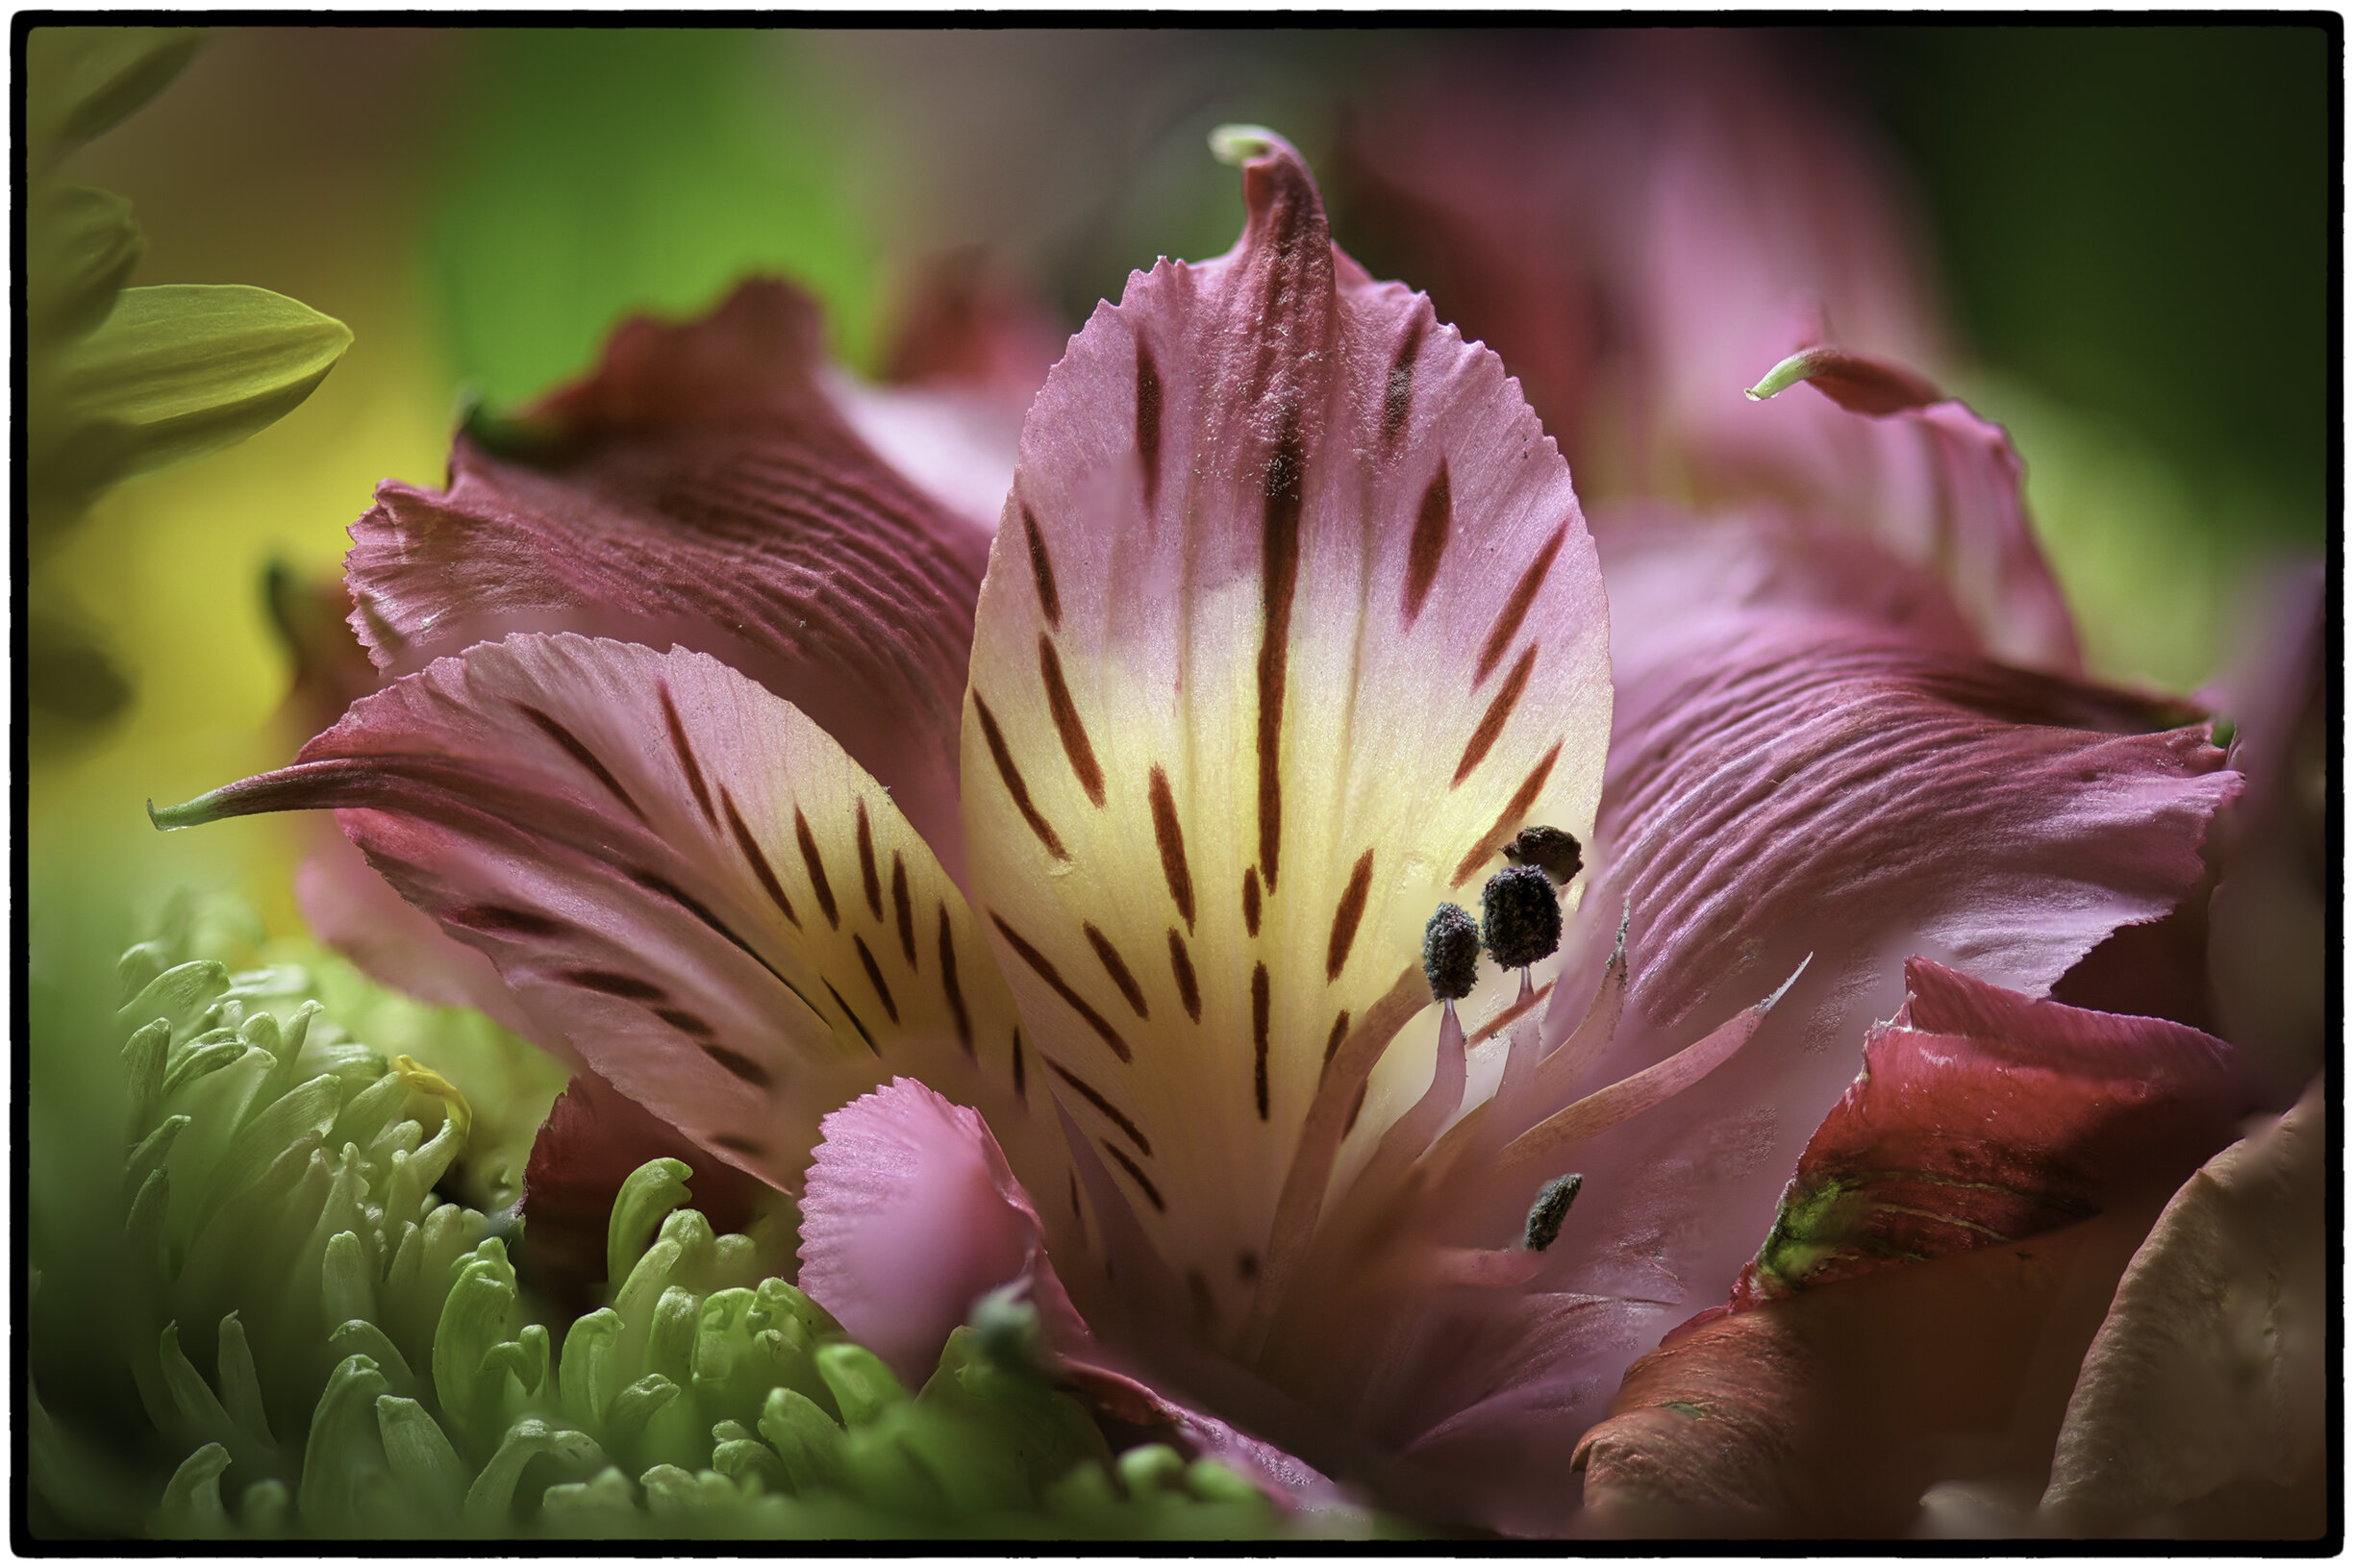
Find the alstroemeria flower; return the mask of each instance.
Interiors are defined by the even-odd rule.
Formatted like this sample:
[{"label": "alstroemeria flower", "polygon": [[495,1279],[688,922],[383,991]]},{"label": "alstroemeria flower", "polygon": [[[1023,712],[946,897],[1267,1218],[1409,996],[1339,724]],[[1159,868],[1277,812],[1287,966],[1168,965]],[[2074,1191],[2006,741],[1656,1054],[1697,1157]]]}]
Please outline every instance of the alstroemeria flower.
[{"label": "alstroemeria flower", "polygon": [[[1724,1242],[1762,1215],[1691,1224],[1838,1098],[1816,1061],[1778,1049],[1744,1083],[1755,1104],[1641,1117],[1734,1058],[1811,950],[1814,1007],[1854,1001],[1899,940],[2040,988],[2122,922],[2162,914],[2198,876],[2198,836],[2232,780],[2196,733],[2152,734],[2150,705],[1990,664],[1966,634],[1936,649],[1864,613],[1824,645],[1787,635],[1804,593],[1665,640],[1614,726],[1612,613],[1567,469],[1497,359],[1333,247],[1315,185],[1288,146],[1256,133],[1228,140],[1243,167],[1248,228],[1227,257],[1141,273],[1080,333],[1036,400],[984,576],[980,535],[893,474],[793,368],[761,357],[762,294],[689,330],[626,329],[598,377],[542,406],[538,440],[502,456],[463,443],[450,492],[396,491],[358,533],[351,583],[369,642],[399,676],[280,769],[161,815],[168,826],[256,810],[326,807],[400,894],[489,961],[534,1028],[704,1150],[805,1198],[804,1282],[911,1363],[997,1284],[1025,1288],[1063,1367],[1117,1415],[1256,1460],[1274,1484],[1314,1481],[1238,1427],[1435,1520],[1560,1530],[1576,1512],[1565,1457],[1647,1334],[1722,1286]],[[1441,903],[1472,901],[1522,828],[1596,834],[1618,849],[1560,957],[1439,1009],[1420,966],[1422,929]],[[1615,808],[1602,786],[1609,745],[1634,759]]]}]

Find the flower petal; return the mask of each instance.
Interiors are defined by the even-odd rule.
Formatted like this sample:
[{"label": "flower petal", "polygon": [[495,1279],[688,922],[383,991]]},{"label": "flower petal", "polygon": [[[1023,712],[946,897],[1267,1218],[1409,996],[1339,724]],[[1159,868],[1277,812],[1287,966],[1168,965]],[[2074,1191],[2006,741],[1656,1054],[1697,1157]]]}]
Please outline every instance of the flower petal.
[{"label": "flower petal", "polygon": [[562,635],[519,635],[438,662],[363,701],[286,769],[231,786],[159,819],[171,826],[260,810],[333,807],[378,870],[454,936],[488,955],[531,1017],[620,1091],[734,1163],[789,1190],[821,1113],[896,1065],[1003,1087],[1009,1108],[1024,1097],[1012,1008],[960,895],[882,788],[797,709],[708,657]]},{"label": "flower petal", "polygon": [[2040,1517],[2045,1525],[2077,1534],[2141,1533],[2236,1538],[2319,1535],[2327,1529],[2326,1404],[2328,1326],[2324,1156],[2326,1101],[2318,1078],[2294,1108],[2208,1161],[2173,1198],[2125,1273],[2112,1308],[2087,1356],[2059,1438]]},{"label": "flower petal", "polygon": [[[1843,1053],[1822,1047],[1895,1011],[1908,950],[2028,993],[2040,993],[2118,927],[2164,916],[2200,883],[2208,823],[2238,786],[2201,724],[2166,731],[2191,715],[2164,703],[1996,665],[1955,645],[1929,576],[1826,529],[1719,523],[1668,526],[1655,519],[1597,535],[1612,571],[1619,708],[1596,851],[1599,877],[1571,924],[1578,961],[1555,987],[1556,1011],[1591,996],[1606,920],[1631,904],[1629,1020],[1593,1072],[1607,1083],[1659,1061],[1707,1025],[1748,1005],[1813,953],[1808,975],[1739,1057],[1684,1094],[1674,1127],[1614,1129],[1581,1153],[1586,1221],[1629,1249],[1671,1229],[1683,1291],[1714,1291],[1749,1252],[1807,1135],[1847,1087]],[[1694,1183],[1678,1189],[1658,1173],[1695,1167]]]},{"label": "flower petal", "polygon": [[815,309],[780,283],[749,283],[704,321],[680,327],[635,319],[616,332],[596,373],[500,428],[479,426],[458,436],[446,492],[388,483],[355,528],[347,567],[360,633],[382,668],[396,674],[506,632],[572,630],[712,653],[800,707],[881,781],[952,869],[960,864],[955,796],[955,726],[987,531],[935,504],[876,457],[821,388]]},{"label": "flower petal", "polygon": [[2005,1243],[2059,1228],[2112,1206],[2118,1196],[2167,1191],[2199,1157],[2228,1138],[2241,1097],[2224,1042],[2167,1021],[2082,1010],[1985,984],[1917,958],[1906,964],[1907,1000],[1892,1021],[1866,1035],[1864,1070],[1814,1134],[1783,1197],[1774,1229],[1736,1287],[1736,1303],[1767,1299],[1913,1259]]},{"label": "flower petal", "polygon": [[921,1386],[954,1328],[964,1322],[981,1297],[1043,1265],[1043,1235],[1036,1213],[980,1117],[914,1081],[901,1077],[827,1116],[801,1204],[800,1287],[839,1319],[851,1335],[884,1358],[909,1386]]},{"label": "flower petal", "polygon": [[[1242,137],[1248,228],[1234,252],[1202,266],[1164,262],[1093,315],[1035,405],[978,617],[964,753],[968,838],[992,940],[1072,1115],[1116,1164],[1123,1191],[1175,1272],[1197,1279],[1202,1316],[1230,1332],[1246,1311],[1293,1144],[1334,1049],[1417,958],[1420,929],[1440,900],[1464,898],[1509,834],[1530,820],[1588,833],[1609,709],[1601,584],[1566,470],[1495,358],[1437,322],[1421,296],[1370,281],[1331,244],[1317,191],[1293,152],[1269,136]],[[1371,1106],[1357,1137],[1370,1141],[1401,1106]]]},{"label": "flower petal", "polygon": [[1956,1437],[1972,1437],[1971,1473],[2010,1480],[2041,1472],[2080,1358],[2130,1252],[2181,1175],[2230,1135],[2236,1087],[2223,1043],[2167,1021],[2090,1012],[2006,991],[1917,958],[1907,965],[1908,1002],[1866,1038],[1864,1070],[1808,1144],[1772,1232],[1724,1307],[1700,1315],[1630,1370],[1610,1414],[1578,1447],[1593,1527],[1615,1532],[1901,1532],[1930,1482],[1950,1477]]}]

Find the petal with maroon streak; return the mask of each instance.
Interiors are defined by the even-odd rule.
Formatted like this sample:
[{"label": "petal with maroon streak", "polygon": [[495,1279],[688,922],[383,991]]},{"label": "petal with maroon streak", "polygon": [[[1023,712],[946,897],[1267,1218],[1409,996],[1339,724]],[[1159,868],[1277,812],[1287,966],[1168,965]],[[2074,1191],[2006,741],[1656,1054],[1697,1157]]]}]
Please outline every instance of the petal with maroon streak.
[{"label": "petal with maroon streak", "polygon": [[883,789],[799,710],[705,655],[561,635],[518,635],[437,662],[363,701],[289,765],[158,816],[169,826],[263,810],[334,807],[378,871],[454,936],[488,955],[529,1015],[616,1088],[731,1162],[787,1189],[796,1183],[819,1115],[895,1067],[925,1070],[1020,1117],[1013,1009],[961,896]]},{"label": "petal with maroon streak", "polygon": [[[1527,821],[1588,833],[1609,713],[1602,585],[1566,469],[1496,359],[1438,321],[1422,296],[1370,280],[1333,245],[1316,187],[1291,149],[1269,137],[1240,148],[1248,227],[1234,251],[1207,264],[1162,263],[1094,313],[1034,406],[978,619],[964,755],[968,845],[1002,963],[1072,1117],[1105,1151],[1113,1180],[1216,1336],[1236,1336],[1260,1296],[1275,1204],[1313,1103],[1367,1082],[1341,1043],[1418,959],[1421,928],[1440,900],[1474,897],[1502,842]],[[1382,1064],[1340,1162],[1360,1157],[1429,1082],[1438,1020],[1429,1009]]]}]

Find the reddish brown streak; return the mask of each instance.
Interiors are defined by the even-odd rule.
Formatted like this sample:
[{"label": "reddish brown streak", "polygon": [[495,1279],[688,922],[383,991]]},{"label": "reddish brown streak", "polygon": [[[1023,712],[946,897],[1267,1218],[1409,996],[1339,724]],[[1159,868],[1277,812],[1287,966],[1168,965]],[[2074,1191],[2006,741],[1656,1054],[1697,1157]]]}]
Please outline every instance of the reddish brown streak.
[{"label": "reddish brown streak", "polygon": [[1040,671],[1051,713],[1076,779],[1092,805],[1101,809],[1105,800],[1103,776],[1087,732],[1071,699],[1051,635],[1041,632],[1039,637]]},{"label": "reddish brown streak", "polygon": [[1197,1024],[1200,1019],[1201,1005],[1197,983],[1184,937],[1175,928],[1168,929],[1168,942],[1172,971],[1182,1003],[1190,1018]]},{"label": "reddish brown streak", "polygon": [[706,782],[688,738],[684,726],[665,683],[657,683],[657,689],[669,737],[697,805],[706,820],[716,826],[717,822]]},{"label": "reddish brown streak", "polygon": [[1410,628],[1419,615],[1434,582],[1451,530],[1451,487],[1447,469],[1443,460],[1423,497],[1411,539],[1408,567],[1401,602],[1404,622]]},{"label": "reddish brown streak", "polygon": [[1460,786],[1484,759],[1498,737],[1527,685],[1538,652],[1537,645],[1533,642],[1525,650],[1490,703],[1478,727],[1468,740],[1449,787]]},{"label": "reddish brown streak", "polygon": [[802,810],[796,805],[794,814],[796,839],[821,910],[828,921],[830,928],[839,929],[839,911],[822,861],[817,844]]},{"label": "reddish brown streak", "polygon": [[1139,1020],[1149,1019],[1146,1003],[1140,988],[1114,944],[1091,922],[1083,925],[1084,933],[1110,977]]},{"label": "reddish brown streak", "polygon": [[1152,1153],[1149,1141],[1134,1122],[1104,1095],[1058,1062],[1046,1058],[1048,1068],[1079,1093],[1101,1113],[1112,1122],[1148,1157]]},{"label": "reddish brown streak", "polygon": [[1148,793],[1155,833],[1166,884],[1190,933],[1194,926],[1193,890],[1185,850],[1182,826],[1176,812],[1164,770],[1156,764],[1150,771]]},{"label": "reddish brown streak", "polygon": [[1368,898],[1375,851],[1368,847],[1356,864],[1350,881],[1336,909],[1328,944],[1327,964],[1328,983],[1337,980],[1346,962]]},{"label": "reddish brown streak", "polygon": [[1255,1063],[1255,1096],[1259,1118],[1263,1121],[1269,1119],[1270,1104],[1268,1061],[1270,1012],[1269,978],[1265,962],[1255,965],[1252,984]]},{"label": "reddish brown streak", "polygon": [[1003,918],[992,911],[991,919],[1008,943],[1061,999],[1082,1017],[1122,1062],[1131,1061],[1132,1054],[1126,1042],[1110,1024],[1064,982],[1055,964],[1013,929]]},{"label": "reddish brown streak", "polygon": [[1563,744],[1557,740],[1522,783],[1485,835],[1466,853],[1450,881],[1450,887],[1461,887],[1485,862],[1495,855],[1509,833],[1524,820],[1541,790]]},{"label": "reddish brown streak", "polygon": [[895,920],[904,958],[912,969],[918,968],[917,964],[910,885],[903,858],[898,852],[893,852],[892,899]]},{"label": "reddish brown streak", "polygon": [[1280,741],[1288,679],[1288,646],[1301,548],[1299,529],[1304,501],[1306,457],[1295,411],[1290,414],[1265,473],[1263,526],[1263,637],[1258,668],[1258,724],[1257,728],[1259,859],[1268,895],[1277,888],[1281,830]]},{"label": "reddish brown streak", "polygon": [[943,901],[939,907],[939,949],[943,989],[953,1019],[960,1043],[968,1057],[975,1054],[969,1019],[961,990],[950,916]]},{"label": "reddish brown streak", "polygon": [[1025,505],[1022,509],[1022,517],[1037,593],[1041,612],[1049,626],[1059,628],[1060,606],[1054,573],[1047,547],[1031,510]]},{"label": "reddish brown streak", "polygon": [[1514,638],[1534,603],[1544,579],[1565,540],[1569,525],[1565,520],[1540,550],[1519,581],[1494,625],[1483,649],[1475,672],[1474,688],[1483,684]]},{"label": "reddish brown streak", "polygon": [[742,855],[765,892],[789,923],[798,930],[800,922],[762,847],[743,821],[729,792],[722,786],[720,800],[730,832]]},{"label": "reddish brown streak", "polygon": [[1026,822],[1044,847],[1056,859],[1066,861],[1070,859],[1057,834],[1035,808],[1024,781],[989,708],[975,689],[973,696],[976,712],[982,723],[985,740],[1009,793]]},{"label": "reddish brown streak", "polygon": [[879,921],[882,917],[881,888],[866,804],[863,798],[856,803],[855,837],[864,895],[873,917]]}]

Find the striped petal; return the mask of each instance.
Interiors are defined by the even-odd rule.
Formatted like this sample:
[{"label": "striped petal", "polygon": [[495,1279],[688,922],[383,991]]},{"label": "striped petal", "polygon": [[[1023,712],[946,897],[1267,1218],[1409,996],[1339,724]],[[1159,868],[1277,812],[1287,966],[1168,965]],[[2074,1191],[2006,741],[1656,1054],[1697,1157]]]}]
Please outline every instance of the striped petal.
[{"label": "striped petal", "polygon": [[[1291,150],[1270,137],[1242,145],[1248,229],[1233,252],[1205,265],[1163,262],[1093,314],[1034,406],[978,615],[964,740],[965,819],[983,918],[1060,1095],[1214,1340],[1248,1313],[1277,1196],[1328,1060],[1418,960],[1420,929],[1440,901],[1475,896],[1503,841],[1528,821],[1589,833],[1610,714],[1606,612],[1595,558],[1563,462],[1494,356],[1438,322],[1423,296],[1371,281],[1331,243],[1316,188]],[[1428,1084],[1438,1019],[1427,1010],[1367,1103],[1352,1147],[1365,1149]]]},{"label": "striped petal", "polygon": [[747,283],[709,318],[680,327],[635,319],[616,332],[596,373],[503,426],[479,425],[457,437],[446,491],[388,483],[354,530],[347,572],[362,638],[388,674],[413,673],[433,658],[516,631],[574,631],[710,652],[800,707],[881,781],[953,872],[960,866],[955,794],[957,709],[988,530],[935,502],[874,454],[824,387],[815,308],[781,283]]},{"label": "striped petal", "polygon": [[451,935],[487,955],[531,1017],[621,1092],[734,1163],[781,1186],[795,1186],[820,1114],[896,1068],[962,1088],[981,1075],[1014,1116],[1025,1076],[1010,1004],[961,896],[884,789],[799,710],[707,656],[561,635],[518,635],[437,662],[363,701],[288,766],[159,816],[167,827],[261,810],[332,807],[379,872]]}]

